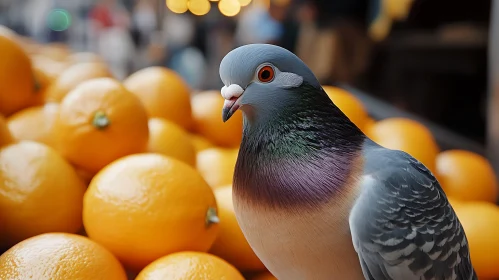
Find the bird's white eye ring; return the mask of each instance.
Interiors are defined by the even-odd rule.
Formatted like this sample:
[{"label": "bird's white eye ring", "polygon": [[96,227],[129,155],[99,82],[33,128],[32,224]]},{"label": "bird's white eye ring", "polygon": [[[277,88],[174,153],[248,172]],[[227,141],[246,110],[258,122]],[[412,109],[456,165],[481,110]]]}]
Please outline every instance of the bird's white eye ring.
[{"label": "bird's white eye ring", "polygon": [[263,66],[263,67],[259,69],[258,73],[258,77],[257,75],[259,81],[265,83],[267,83],[272,82],[275,76],[275,71],[273,67],[268,65],[267,66]]}]

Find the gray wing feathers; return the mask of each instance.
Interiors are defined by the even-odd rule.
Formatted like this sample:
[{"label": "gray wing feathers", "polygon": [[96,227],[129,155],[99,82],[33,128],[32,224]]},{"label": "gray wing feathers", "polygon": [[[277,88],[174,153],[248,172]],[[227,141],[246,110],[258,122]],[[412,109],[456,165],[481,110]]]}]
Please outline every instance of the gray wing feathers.
[{"label": "gray wing feathers", "polygon": [[370,147],[365,154],[366,162],[363,191],[350,215],[350,224],[354,246],[358,254],[366,279],[375,280],[460,280],[477,279],[471,264],[467,240],[463,228],[434,176],[419,162],[404,152]]}]

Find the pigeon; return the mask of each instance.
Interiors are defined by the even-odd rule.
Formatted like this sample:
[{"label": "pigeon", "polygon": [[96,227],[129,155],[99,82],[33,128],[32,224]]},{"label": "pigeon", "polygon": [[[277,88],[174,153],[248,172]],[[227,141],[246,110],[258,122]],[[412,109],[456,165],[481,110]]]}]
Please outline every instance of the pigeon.
[{"label": "pigeon", "polygon": [[332,102],[313,73],[295,54],[281,47],[269,44],[249,44],[232,49],[221,61],[219,73],[224,86],[221,90],[224,101],[222,116],[224,123],[239,109],[243,114],[243,136],[234,172],[233,187],[233,201],[237,219],[245,237],[255,253],[274,276],[283,280],[355,280],[359,279],[380,280],[462,280],[477,279],[471,260],[467,238],[460,222],[436,178],[422,163],[403,151],[388,149],[372,141]]}]

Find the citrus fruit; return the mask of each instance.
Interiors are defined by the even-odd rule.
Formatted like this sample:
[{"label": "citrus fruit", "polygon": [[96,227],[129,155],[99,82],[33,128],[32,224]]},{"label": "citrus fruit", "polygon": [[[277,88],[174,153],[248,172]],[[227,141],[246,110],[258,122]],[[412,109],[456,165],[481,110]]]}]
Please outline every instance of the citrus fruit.
[{"label": "citrus fruit", "polygon": [[336,106],[358,127],[362,130],[369,118],[366,110],[364,106],[360,100],[356,97],[347,91],[338,87],[328,86],[323,86],[323,88],[328,95]]},{"label": "citrus fruit", "polygon": [[111,72],[105,64],[97,62],[86,62],[82,63],[78,63],[71,66],[64,70],[50,85],[46,90],[45,94],[47,102],[61,102],[64,97],[72,90],[80,84],[85,81],[97,78],[112,77]]},{"label": "citrus fruit", "polygon": [[77,52],[69,55],[66,59],[67,62],[71,64],[83,63],[88,62],[103,63],[105,62],[102,57],[94,53],[90,52]]},{"label": "citrus fruit", "polygon": [[197,154],[197,169],[209,185],[213,188],[232,184],[235,166],[238,154],[238,149],[211,148],[202,151]]},{"label": "citrus fruit", "polygon": [[55,127],[59,112],[59,104],[55,103],[48,103],[45,105],[26,108],[10,116],[7,120],[9,129],[16,140],[30,140],[38,142],[57,148],[56,127]]},{"label": "citrus fruit", "polygon": [[74,167],[77,174],[84,184],[86,186],[88,186],[95,175],[95,173],[90,172],[77,166],[72,166]]},{"label": "citrus fruit", "polygon": [[119,158],[130,154],[142,152],[146,149],[149,135],[147,114],[143,106],[137,98],[129,92],[117,81],[111,78],[100,78],[84,82],[78,86],[65,97],[60,106],[60,112],[57,124],[59,147],[63,155],[76,165],[84,169],[95,173],[111,162]]},{"label": "citrus fruit", "polygon": [[[35,54],[30,57],[34,69],[36,69],[41,72],[47,77],[48,77],[51,83],[62,73],[68,68],[68,64],[63,62],[57,61],[41,55]],[[46,98],[48,86],[44,92],[44,97]]]},{"label": "citrus fruit", "polygon": [[31,62],[28,56],[18,44],[12,40],[0,34],[0,114],[7,116],[19,110],[30,106],[34,101],[36,95],[34,74],[33,74]]},{"label": "citrus fruit", "polygon": [[499,236],[499,208],[495,205],[491,203],[478,201],[460,204],[456,208],[457,215],[464,228],[469,244],[472,263],[480,279],[489,278],[493,279],[499,277],[499,268],[497,265],[499,262],[499,239],[496,237]]},{"label": "citrus fruit", "polygon": [[255,254],[244,236],[240,228],[236,218],[232,201],[232,186],[228,186],[218,188],[214,191],[217,202],[220,220],[219,229],[219,233],[215,241],[210,250],[211,253],[224,259],[233,265],[241,271],[261,271],[265,270],[265,266]]},{"label": "citrus fruit", "polygon": [[7,121],[5,119],[1,114],[0,117],[0,147],[12,143],[14,140],[12,135],[7,125]]},{"label": "citrus fruit", "polygon": [[199,252],[179,252],[165,256],[153,262],[140,272],[136,279],[137,280],[182,280],[193,279],[216,280],[222,279],[231,280],[244,280],[244,278],[237,269],[230,264],[216,256],[207,253]]},{"label": "citrus fruit", "polygon": [[35,81],[35,96],[33,100],[32,105],[43,105],[45,102],[45,94],[46,90],[52,81],[52,80],[44,71],[37,67],[33,66],[33,70]]},{"label": "citrus fruit", "polygon": [[361,129],[365,135],[366,134],[369,138],[370,136],[371,130],[374,125],[376,122],[375,120],[369,117],[368,117],[365,122],[364,125]]},{"label": "citrus fruit", "polygon": [[196,151],[197,152],[199,152],[203,150],[215,147],[216,146],[207,139],[202,136],[195,134],[191,134],[191,141],[193,144]]},{"label": "citrus fruit", "polygon": [[63,43],[55,42],[51,42],[53,43],[44,44],[40,45],[39,51],[38,53],[42,55],[58,61],[64,61],[67,59],[71,52],[69,46]]},{"label": "citrus fruit", "polygon": [[458,199],[451,197],[447,197],[449,204],[454,208],[458,207],[464,203],[466,203],[466,202],[459,199]]},{"label": "citrus fruit", "polygon": [[191,140],[190,135],[182,128],[171,121],[159,118],[151,118],[149,121],[149,129],[150,133],[149,138],[148,151],[152,153],[158,153],[178,159],[187,163],[195,167],[196,157],[196,152]]},{"label": "citrus fruit", "polygon": [[56,231],[65,232],[76,232],[82,227],[82,204],[85,187],[70,164],[54,150],[46,145],[29,141],[24,141],[6,146],[0,149],[0,235],[4,245],[10,246],[29,237],[43,233]]},{"label": "citrus fruit", "polygon": [[56,233],[46,233],[29,238],[19,243],[0,256],[0,279],[39,279],[62,280],[76,279],[81,280],[127,280],[125,271],[117,259],[108,251],[100,245],[93,241],[85,237],[74,234]]},{"label": "citrus fruit", "polygon": [[278,279],[269,272],[264,272],[259,274],[258,274],[251,278],[251,280],[276,280]]},{"label": "citrus fruit", "polygon": [[221,113],[223,108],[224,100],[219,91],[209,91],[205,92],[199,93],[192,97],[192,110],[194,121],[194,130],[199,134],[203,136],[218,146],[232,147],[236,147],[239,145],[242,138],[242,115],[241,111],[237,111],[226,123],[223,122]]},{"label": "citrus fruit", "polygon": [[172,70],[162,67],[153,66],[137,71],[124,80],[124,85],[143,102],[150,117],[159,117],[170,120],[184,128],[189,129],[192,123],[190,97],[190,89],[187,83],[183,80],[181,76]]},{"label": "citrus fruit", "polygon": [[439,148],[431,132],[422,124],[413,120],[402,118],[389,118],[377,122],[369,128],[369,133],[372,140],[385,147],[391,149],[401,150],[408,153],[421,162],[430,170],[434,173],[435,171],[435,161],[436,157],[439,152]]},{"label": "citrus fruit", "polygon": [[436,172],[443,184],[442,185],[447,195],[464,201],[471,201],[476,200],[487,201],[495,203],[497,201],[498,191],[497,178],[491,165],[488,160],[480,155],[464,150],[448,150],[439,154],[436,159]]},{"label": "citrus fruit", "polygon": [[91,182],[84,199],[84,211],[83,216],[85,228],[89,237],[103,245],[116,255],[122,262],[132,269],[141,269],[153,261],[167,254],[184,250],[207,251],[214,241],[218,232],[217,206],[213,192],[196,170],[184,162],[158,154],[139,154],[125,157],[112,163],[99,172]]}]

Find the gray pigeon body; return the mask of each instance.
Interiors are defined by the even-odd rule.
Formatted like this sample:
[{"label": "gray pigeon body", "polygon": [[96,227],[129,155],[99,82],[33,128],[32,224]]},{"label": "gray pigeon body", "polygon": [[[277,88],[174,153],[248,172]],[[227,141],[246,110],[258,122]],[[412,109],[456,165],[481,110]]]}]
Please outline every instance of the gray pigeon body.
[{"label": "gray pigeon body", "polygon": [[333,104],[309,68],[291,52],[273,45],[255,44],[237,48],[225,56],[220,67],[220,76],[225,85],[221,92],[225,100],[223,118],[225,122],[236,110],[241,109],[244,115],[243,137],[234,175],[233,196],[236,216],[246,238],[257,255],[271,272],[279,279],[287,280],[358,279],[381,280],[464,280],[477,279],[471,263],[466,235],[455,213],[436,179],[425,166],[406,153],[381,147],[368,138]]}]

